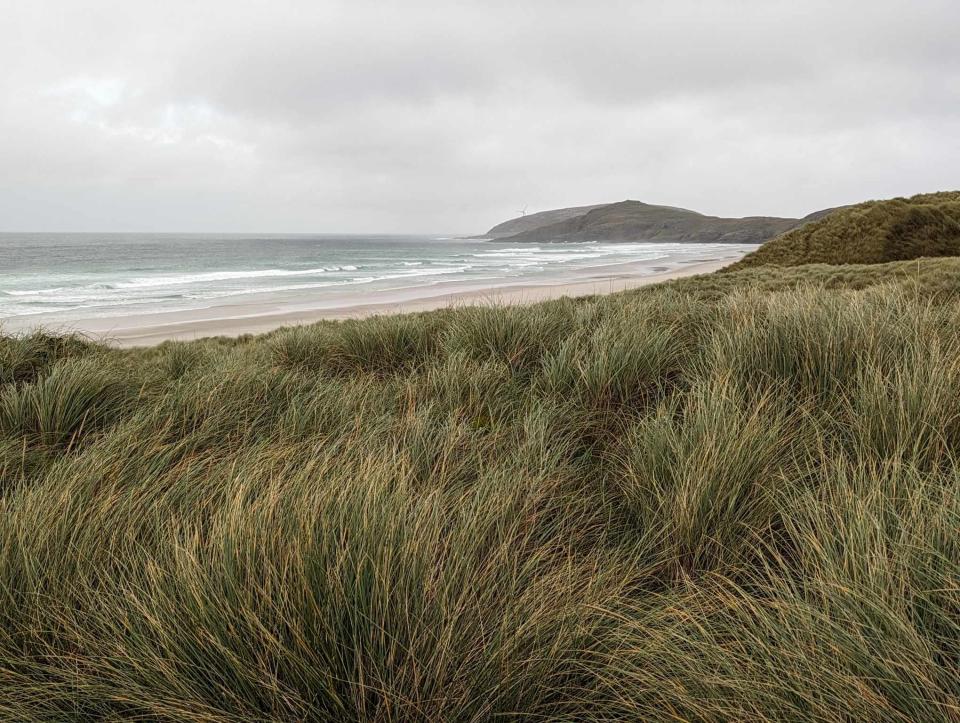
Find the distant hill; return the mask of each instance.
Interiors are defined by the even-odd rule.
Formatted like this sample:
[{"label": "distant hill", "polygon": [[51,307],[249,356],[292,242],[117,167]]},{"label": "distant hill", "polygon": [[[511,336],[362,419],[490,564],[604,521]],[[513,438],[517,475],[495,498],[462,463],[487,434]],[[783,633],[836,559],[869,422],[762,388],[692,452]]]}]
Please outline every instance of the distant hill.
[{"label": "distant hill", "polygon": [[601,208],[604,204],[599,205],[575,207],[544,211],[518,217],[495,226],[482,236],[489,238],[498,239],[512,236],[538,228],[581,216],[594,209]]},{"label": "distant hill", "polygon": [[685,209],[626,200],[622,202],[598,206],[562,209],[535,214],[506,222],[494,227],[485,235],[491,238],[521,242],[578,241],[640,241],[726,243],[761,243],[805,223],[806,219],[768,217],[724,218],[709,216]]},{"label": "distant hill", "polygon": [[779,236],[727,269],[734,270],[764,265],[791,266],[816,263],[837,264],[874,264],[925,257],[960,256],[960,192],[939,192],[889,200],[867,202],[839,209],[825,217]]}]

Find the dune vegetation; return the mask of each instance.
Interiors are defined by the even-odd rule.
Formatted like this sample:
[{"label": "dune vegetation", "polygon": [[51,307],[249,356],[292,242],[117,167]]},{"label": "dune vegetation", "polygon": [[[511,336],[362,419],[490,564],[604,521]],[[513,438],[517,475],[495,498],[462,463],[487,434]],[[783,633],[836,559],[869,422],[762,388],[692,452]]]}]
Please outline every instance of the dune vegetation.
[{"label": "dune vegetation", "polygon": [[473,307],[283,329],[267,335],[122,350],[41,334],[0,339],[0,718],[8,720],[398,721],[569,720],[730,720],[921,721],[960,720],[960,259],[937,259],[874,266],[761,268],[694,278],[609,296],[502,308]]},{"label": "dune vegetation", "polygon": [[912,197],[867,202],[834,210],[818,220],[784,233],[729,267],[729,271],[765,265],[788,266],[817,263],[834,264],[874,264],[928,257],[960,256],[960,191],[916,195]]}]

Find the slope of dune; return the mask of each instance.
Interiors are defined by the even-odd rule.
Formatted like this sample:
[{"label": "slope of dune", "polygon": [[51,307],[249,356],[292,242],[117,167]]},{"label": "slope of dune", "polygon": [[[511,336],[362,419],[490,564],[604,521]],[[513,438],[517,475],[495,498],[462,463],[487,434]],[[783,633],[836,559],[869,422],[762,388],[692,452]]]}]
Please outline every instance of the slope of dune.
[{"label": "slope of dune", "polygon": [[926,257],[960,256],[960,191],[934,193],[880,201],[871,201],[840,209],[823,218],[779,236],[729,268],[733,270],[764,265],[790,266],[812,263],[841,264],[872,264]]}]

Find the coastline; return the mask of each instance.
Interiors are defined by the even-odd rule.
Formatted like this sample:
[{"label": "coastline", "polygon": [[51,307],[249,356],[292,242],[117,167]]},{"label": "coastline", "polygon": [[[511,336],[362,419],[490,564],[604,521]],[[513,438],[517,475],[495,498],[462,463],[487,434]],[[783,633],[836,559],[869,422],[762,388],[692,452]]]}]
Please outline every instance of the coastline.
[{"label": "coastline", "polygon": [[153,345],[172,340],[186,341],[207,337],[265,333],[280,327],[321,321],[426,311],[452,306],[478,304],[525,304],[560,298],[614,293],[687,276],[710,273],[732,263],[753,247],[720,257],[706,258],[672,267],[654,266],[641,262],[592,267],[587,275],[582,274],[536,283],[529,282],[482,287],[463,286],[451,288],[426,287],[401,289],[393,295],[370,296],[359,291],[346,295],[336,304],[320,307],[310,303],[310,298],[276,294],[260,294],[258,299],[198,309],[82,319],[56,325],[40,325],[47,331],[59,333],[76,333],[116,347],[137,347]]}]

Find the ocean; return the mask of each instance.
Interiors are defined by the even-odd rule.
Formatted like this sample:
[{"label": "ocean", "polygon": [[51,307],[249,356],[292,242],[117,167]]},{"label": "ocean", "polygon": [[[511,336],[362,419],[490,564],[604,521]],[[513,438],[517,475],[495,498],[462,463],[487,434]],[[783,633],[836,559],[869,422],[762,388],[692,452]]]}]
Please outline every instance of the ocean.
[{"label": "ocean", "polygon": [[263,294],[308,298],[315,307],[334,306],[346,296],[373,300],[403,290],[441,292],[447,288],[477,288],[546,283],[626,263],[647,262],[651,273],[711,257],[730,246],[705,244],[597,243],[524,244],[435,236],[355,235],[0,233],[0,324],[22,328],[33,320],[47,326],[83,319],[188,310],[242,303],[255,303]]}]

